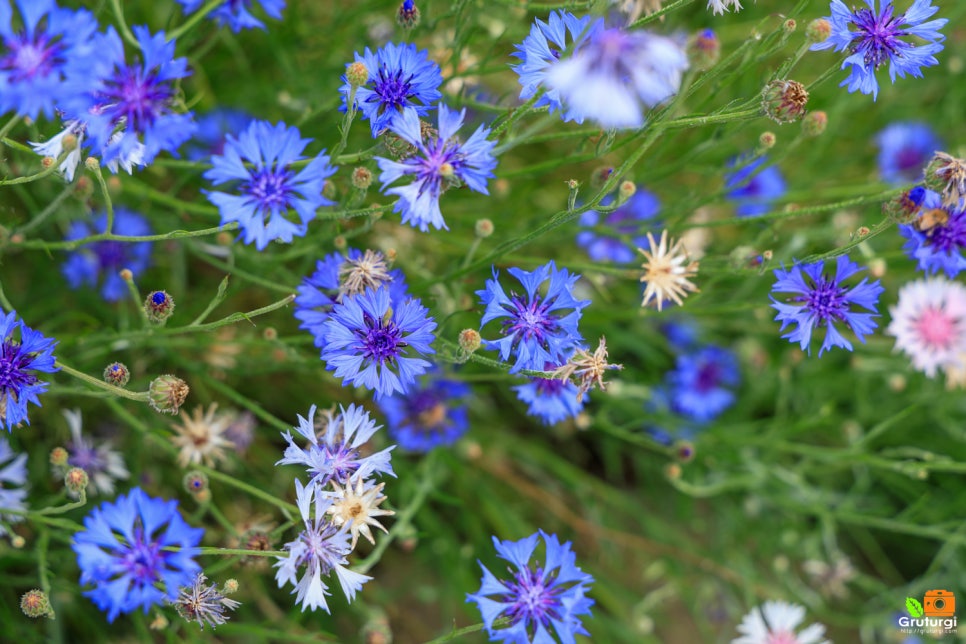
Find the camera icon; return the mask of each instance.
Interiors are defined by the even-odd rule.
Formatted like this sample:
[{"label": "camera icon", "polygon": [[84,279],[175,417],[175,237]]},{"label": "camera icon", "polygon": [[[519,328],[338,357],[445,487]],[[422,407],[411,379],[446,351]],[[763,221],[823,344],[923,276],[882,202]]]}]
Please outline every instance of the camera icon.
[{"label": "camera icon", "polygon": [[953,617],[955,614],[955,597],[953,593],[947,590],[929,590],[924,594],[923,607],[924,615],[928,617]]}]

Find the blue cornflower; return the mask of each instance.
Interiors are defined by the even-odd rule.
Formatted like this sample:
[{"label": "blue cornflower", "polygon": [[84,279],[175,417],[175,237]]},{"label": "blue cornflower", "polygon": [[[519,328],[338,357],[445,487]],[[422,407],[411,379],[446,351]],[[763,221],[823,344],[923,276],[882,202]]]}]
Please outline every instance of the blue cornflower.
[{"label": "blue cornflower", "polygon": [[444,378],[434,369],[422,377],[417,388],[405,394],[396,394],[379,399],[379,406],[386,418],[390,435],[404,450],[415,452],[427,452],[436,447],[452,445],[468,430],[468,415],[465,403],[471,392],[470,387],[464,383]]},{"label": "blue cornflower", "polygon": [[[842,70],[851,65],[850,76],[839,85],[848,85],[849,93],[859,91],[864,94],[872,94],[875,100],[879,88],[875,73],[879,68],[888,61],[890,80],[894,83],[897,75],[904,78],[906,74],[922,78],[921,68],[939,64],[934,55],[943,49],[944,36],[938,32],[948,21],[944,19],[923,22],[940,9],[931,5],[932,0],[915,0],[905,13],[895,16],[892,0],[881,0],[881,10],[876,10],[876,0],[864,0],[868,7],[851,10],[840,0],[832,0],[830,4],[831,16],[826,18],[832,25],[831,34],[827,40],[811,45],[810,50],[822,50],[834,47],[835,51],[849,51],[849,56],[842,62]],[[927,44],[916,46],[901,37],[908,36],[927,41]],[[856,32],[849,29],[850,24],[855,27]]]},{"label": "blue cornflower", "polygon": [[[942,195],[934,191],[926,189],[914,196],[910,193],[910,198],[917,200],[921,208],[919,218],[912,224],[899,226],[899,233],[908,240],[903,248],[912,260],[918,261],[917,269],[929,274],[935,274],[941,270],[949,277],[953,278],[966,269],[966,259],[962,254],[966,246],[966,206],[961,199],[957,206],[942,205]],[[922,218],[927,214],[934,220],[925,227],[922,223]]]},{"label": "blue cornflower", "polygon": [[72,68],[76,73],[83,69],[85,59],[92,54],[91,40],[97,28],[97,22],[89,11],[61,9],[53,0],[16,0],[22,26],[15,28],[13,22],[13,2],[0,2],[0,114],[11,110],[35,120],[40,113],[52,119],[56,107],[69,95],[70,89],[65,81]]},{"label": "blue cornflower", "polygon": [[[576,240],[578,245],[586,250],[589,257],[595,261],[609,261],[617,263],[629,263],[637,258],[636,248],[648,246],[648,240],[642,229],[643,222],[649,222],[653,225],[659,225],[654,220],[660,208],[660,202],[654,194],[639,188],[625,203],[602,218],[599,212],[590,210],[583,213],[579,220],[580,225],[588,228],[599,226],[613,230],[612,234],[598,232],[593,230],[583,230],[577,233]],[[601,205],[607,206],[614,200],[609,196],[602,200]],[[617,235],[629,237],[628,242]]]},{"label": "blue cornflower", "polygon": [[[440,100],[442,94],[437,90],[443,81],[438,64],[428,59],[427,50],[418,50],[413,43],[401,44],[388,43],[374,53],[367,47],[362,55],[355,53],[355,62],[363,64],[368,74],[367,82],[355,90],[355,105],[370,122],[372,137],[376,136],[384,130],[398,124],[402,115],[424,116],[428,113],[429,107]],[[343,110],[347,105],[352,87],[344,76],[345,84],[340,88],[343,98]]]},{"label": "blue cornflower", "polygon": [[[206,191],[209,200],[219,208],[222,224],[238,222],[245,244],[255,243],[257,250],[263,250],[272,239],[290,243],[294,236],[305,236],[308,222],[315,218],[316,209],[334,203],[322,196],[325,179],[336,172],[324,150],[297,173],[289,166],[295,162],[303,160],[302,152],[311,140],[300,138],[299,129],[280,123],[274,126],[264,121],[254,121],[236,138],[229,133],[223,155],[212,156],[212,168],[204,173],[204,177],[216,185],[237,181],[240,194]],[[298,215],[299,223],[290,221],[285,215],[291,209]]]},{"label": "blue cornflower", "polygon": [[898,122],[890,125],[876,135],[875,142],[879,148],[878,163],[880,174],[884,181],[894,184],[901,184],[922,181],[925,167],[935,152],[942,148],[942,143],[931,127],[924,123],[912,122]]},{"label": "blue cornflower", "polygon": [[[584,403],[577,386],[569,380],[536,378],[530,378],[528,383],[512,387],[517,394],[517,398],[528,405],[528,415],[536,417],[545,425],[552,425],[577,416],[583,408]],[[551,364],[546,364],[544,371],[553,371],[555,367]]]},{"label": "blue cornflower", "polygon": [[[251,12],[253,0],[229,0],[209,14],[209,18],[214,20],[221,25],[227,25],[233,32],[237,33],[245,29],[265,29],[264,23],[255,17]],[[265,13],[275,20],[281,19],[282,11],[285,7],[285,0],[259,0],[254,4],[260,4]],[[206,0],[177,0],[183,6],[186,13],[194,12],[204,4]]]},{"label": "blue cornflower", "polygon": [[[0,318],[0,424],[5,425],[8,431],[23,422],[29,425],[27,406],[28,402],[41,407],[38,395],[45,392],[50,384],[39,380],[35,372],[53,373],[61,369],[55,366],[54,348],[57,342],[30,328],[18,317],[14,310]],[[20,330],[19,342],[13,338],[16,329]]]},{"label": "blue cornflower", "polygon": [[567,113],[576,119],[583,117],[594,121],[606,128],[641,128],[644,123],[643,109],[649,109],[676,94],[680,86],[683,73],[688,67],[688,60],[682,43],[670,38],[642,31],[629,31],[619,28],[593,30],[579,49],[571,55],[550,65],[546,72],[544,83],[548,90],[558,97]]},{"label": "blue cornflower", "polygon": [[133,31],[139,44],[141,61],[129,64],[125,58],[123,42],[112,26],[103,34],[98,34],[93,44],[98,54],[93,60],[89,76],[73,80],[71,98],[62,106],[68,117],[83,122],[90,145],[106,164],[122,163],[127,170],[132,165],[148,165],[162,151],[176,152],[177,148],[191,137],[196,126],[190,112],[182,113],[175,110],[182,109],[178,83],[190,74],[185,57],[174,58],[175,43],[167,40],[163,32],[152,35],[146,27],[134,26]]},{"label": "blue cornflower", "polygon": [[149,497],[139,486],[110,502],[104,502],[84,518],[85,529],[75,534],[72,546],[81,570],[80,583],[95,586],[82,594],[92,599],[99,609],[108,613],[108,621],[112,623],[120,613],[129,613],[140,607],[146,614],[151,607],[176,598],[180,587],[190,585],[200,568],[193,558],[204,533],[203,529],[190,527],[177,511],[178,502]]},{"label": "blue cornflower", "polygon": [[[480,590],[473,594],[467,594],[467,602],[476,602],[491,640],[517,644],[544,644],[554,641],[550,631],[552,629],[561,642],[573,642],[576,634],[588,635],[581,622],[579,615],[589,615],[593,600],[585,596],[594,579],[575,565],[576,559],[569,541],[561,544],[556,536],[541,531],[519,541],[501,541],[493,536],[493,543],[499,557],[511,563],[516,569],[511,581],[500,581],[480,562],[483,573]],[[546,548],[546,555],[543,567],[529,563],[541,536]],[[496,628],[494,622],[501,617],[509,617],[509,624],[504,628]]]},{"label": "blue cornflower", "polygon": [[[603,27],[603,19],[598,19],[591,25],[590,15],[579,19],[569,12],[558,10],[549,15],[547,22],[536,18],[529,34],[516,48],[513,56],[521,59],[521,63],[511,67],[518,74],[521,87],[520,100],[531,99],[543,85],[548,70],[570,46],[570,53],[576,52],[591,33]],[[550,114],[560,109],[563,121],[583,122],[583,114],[564,107],[561,102],[559,91],[555,89],[549,89],[535,102],[535,107],[548,106]]]},{"label": "blue cornflower", "polygon": [[745,217],[759,216],[769,211],[773,202],[784,195],[786,191],[786,183],[780,170],[775,166],[760,167],[766,162],[767,157],[761,155],[744,164],[747,157],[733,159],[729,165],[732,167],[741,166],[733,172],[725,175],[725,188],[728,192],[726,196],[737,203],[736,212],[738,216]]},{"label": "blue cornflower", "polygon": [[[99,281],[104,278],[100,290],[103,298],[111,302],[120,300],[128,295],[127,285],[119,274],[122,269],[129,269],[136,280],[150,265],[152,242],[139,242],[97,241],[80,247],[69,254],[67,261],[62,265],[62,271],[71,288],[89,287],[96,288]],[[147,236],[153,233],[148,221],[140,215],[122,208],[116,208],[114,214],[113,233],[128,236]],[[66,236],[67,241],[80,239],[105,232],[107,221],[106,213],[100,213],[91,223],[76,221],[71,223]]]},{"label": "blue cornflower", "polygon": [[322,418],[316,419],[317,406],[311,406],[307,419],[299,415],[299,426],[294,429],[309,443],[304,449],[295,444],[292,432],[286,432],[282,435],[288,443],[283,456],[275,465],[297,464],[305,466],[313,484],[324,488],[331,480],[345,486],[352,477],[367,479],[376,475],[386,474],[395,476],[391,463],[390,453],[394,446],[364,456],[360,454],[360,447],[368,441],[381,426],[375,424],[363,407],[350,404],[348,408],[340,408],[340,413],[335,415],[334,410],[322,411]]},{"label": "blue cornflower", "polygon": [[678,356],[675,368],[667,374],[671,407],[673,411],[699,423],[709,422],[733,404],[735,397],[733,390],[740,382],[740,375],[737,358],[731,351],[714,345],[708,345],[692,353],[683,354]]},{"label": "blue cornflower", "polygon": [[[417,149],[417,154],[399,161],[376,157],[381,172],[380,179],[384,193],[399,196],[393,211],[402,213],[402,223],[409,223],[425,232],[430,225],[438,229],[447,228],[439,207],[439,197],[446,188],[464,184],[474,191],[487,194],[487,180],[494,176],[492,171],[498,163],[491,153],[496,143],[487,139],[490,129],[481,125],[464,143],[455,137],[463,124],[465,109],[458,113],[440,104],[438,110],[438,135],[424,142],[418,117],[414,111],[407,111],[397,118],[390,129]],[[414,180],[409,184],[388,189],[388,185],[407,175],[413,175]]]},{"label": "blue cornflower", "polygon": [[648,418],[659,419],[662,425],[648,425],[643,429],[649,436],[662,445],[671,446],[678,441],[695,439],[700,432],[706,429],[706,425],[697,422],[679,413],[673,408],[672,393],[666,384],[661,384],[651,388],[651,395],[644,406],[645,414]]},{"label": "blue cornflower", "polygon": [[10,446],[6,437],[0,436],[0,537],[7,535],[6,525],[22,521],[24,517],[20,514],[4,514],[4,510],[12,510],[18,512],[26,511],[27,481],[27,455],[23,453],[17,455]]},{"label": "blue cornflower", "polygon": [[66,448],[68,453],[68,465],[81,468],[89,475],[89,491],[110,496],[114,494],[114,480],[127,480],[130,474],[124,463],[123,456],[114,449],[110,441],[85,439],[82,433],[82,416],[79,410],[68,410],[64,409],[63,413],[68,423],[72,437]]},{"label": "blue cornflower", "polygon": [[251,116],[245,112],[230,108],[217,108],[198,117],[197,122],[197,128],[193,137],[184,145],[185,155],[190,161],[209,161],[212,156],[223,155],[225,146],[227,142],[226,135],[243,131],[253,120]]},{"label": "blue cornflower", "polygon": [[[314,484],[305,486],[296,478],[297,503],[305,528],[294,541],[285,544],[283,550],[288,551],[288,556],[277,558],[275,579],[280,589],[287,583],[295,586],[296,602],[301,604],[302,612],[307,608],[314,610],[320,608],[329,613],[326,598],[328,587],[320,578],[335,572],[346,598],[351,602],[356,594],[371,577],[348,570],[347,556],[351,551],[349,525],[335,526],[326,516],[326,511],[333,505],[333,499]],[[298,580],[298,571],[304,565],[306,570]]]},{"label": "blue cornflower", "polygon": [[403,393],[431,366],[426,360],[410,356],[436,353],[430,345],[435,339],[434,331],[437,325],[419,299],[408,299],[396,305],[392,303],[390,289],[384,287],[347,297],[333,307],[321,330],[322,349],[321,356],[328,370],[334,370],[335,376],[343,379],[345,384],[360,385],[374,391],[376,398],[396,392]]},{"label": "blue cornflower", "polygon": [[697,346],[701,332],[700,328],[692,318],[683,316],[664,321],[660,324],[659,328],[666,338],[672,350],[678,352],[687,351]]},{"label": "blue cornflower", "polygon": [[572,292],[580,275],[572,275],[565,269],[557,269],[554,261],[529,272],[513,267],[507,271],[523,285],[525,293],[521,296],[512,291],[507,295],[498,280],[499,272],[493,267],[493,279],[487,280],[485,289],[476,292],[486,309],[481,321],[481,329],[492,320],[500,318],[504,337],[498,340],[482,340],[488,350],[499,350],[501,361],[508,361],[512,352],[516,357],[510,372],[515,373],[523,369],[542,370],[547,363],[562,364],[583,340],[577,328],[582,308],[590,304],[590,300],[577,300]]},{"label": "blue cornflower", "polygon": [[[294,316],[301,321],[300,327],[313,335],[316,346],[321,349],[323,324],[328,317],[332,307],[346,295],[356,294],[368,288],[388,284],[390,291],[390,306],[396,306],[407,297],[407,287],[403,273],[398,269],[388,270],[385,258],[379,253],[368,251],[364,254],[360,250],[349,248],[346,255],[338,252],[331,253],[317,263],[315,272],[304,279],[297,289],[297,295],[294,301]],[[356,270],[362,275],[362,279],[351,279]],[[354,285],[359,282],[364,288],[346,288]]]},{"label": "blue cornflower", "polygon": [[[840,284],[862,269],[845,255],[837,256],[835,275],[829,276],[823,273],[824,262],[794,265],[790,270],[778,269],[774,271],[776,281],[772,289],[773,293],[795,293],[783,303],[771,297],[773,307],[778,311],[775,320],[782,322],[780,331],[793,324],[797,327],[782,337],[793,343],[798,342],[801,349],[809,351],[813,333],[816,328],[822,327],[826,329],[825,338],[818,355],[836,345],[852,351],[852,344],[841,335],[836,325],[841,324],[851,329],[861,341],[878,326],[875,321],[878,299],[884,289],[877,280],[871,283],[865,278],[849,290]],[[852,310],[853,306],[861,307],[873,313],[863,313]]]}]

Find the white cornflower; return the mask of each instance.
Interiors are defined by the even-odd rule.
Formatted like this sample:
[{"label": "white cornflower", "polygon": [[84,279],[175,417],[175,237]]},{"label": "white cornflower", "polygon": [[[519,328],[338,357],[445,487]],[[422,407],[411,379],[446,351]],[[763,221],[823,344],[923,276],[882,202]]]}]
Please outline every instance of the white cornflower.
[{"label": "white cornflower", "polygon": [[671,300],[682,306],[682,299],[689,292],[696,292],[700,290],[688,279],[695,276],[700,263],[691,261],[686,249],[680,241],[668,240],[667,230],[661,233],[660,243],[656,242],[652,234],[648,232],[649,251],[637,249],[647,260],[641,265],[645,272],[639,280],[647,284],[643,296],[642,306],[647,306],[652,299],[656,299],[657,310],[661,311],[665,300]]},{"label": "white cornflower", "polygon": [[354,487],[352,479],[343,487],[333,480],[331,484],[335,491],[327,493],[334,503],[325,511],[332,516],[332,523],[336,526],[348,525],[352,538],[350,550],[354,550],[360,534],[374,545],[374,540],[369,525],[386,532],[386,528],[379,523],[377,517],[395,515],[394,511],[377,508],[386,498],[381,492],[386,483],[381,483],[366,489],[366,480],[357,476]]},{"label": "white cornflower", "polygon": [[713,14],[719,15],[729,10],[729,7],[733,7],[737,13],[742,7],[739,0],[709,0],[708,4],[708,8],[712,10]]},{"label": "white cornflower", "polygon": [[206,465],[211,466],[225,458],[225,449],[234,445],[223,435],[235,418],[234,414],[229,413],[217,414],[217,404],[213,402],[205,413],[200,405],[194,409],[190,418],[183,417],[182,424],[173,427],[176,433],[171,440],[179,449],[178,462],[181,467],[186,467],[190,464],[200,464],[203,460]]},{"label": "white cornflower", "polygon": [[962,356],[966,351],[966,287],[940,276],[909,282],[899,290],[897,306],[889,308],[893,320],[885,331],[896,338],[895,348],[907,354],[915,368],[926,373],[930,377],[935,377],[938,368],[951,368],[955,371],[962,363]]},{"label": "white cornflower", "polygon": [[825,626],[814,623],[796,634],[796,630],[805,616],[805,607],[780,601],[769,601],[755,608],[743,618],[737,629],[741,636],[732,640],[731,644],[831,644],[824,637]]}]

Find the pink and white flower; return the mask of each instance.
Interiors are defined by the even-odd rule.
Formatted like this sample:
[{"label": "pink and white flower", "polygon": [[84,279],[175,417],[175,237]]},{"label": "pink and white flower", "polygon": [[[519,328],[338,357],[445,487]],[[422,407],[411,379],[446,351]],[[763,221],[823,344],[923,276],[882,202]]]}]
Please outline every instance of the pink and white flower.
[{"label": "pink and white flower", "polygon": [[962,366],[963,357],[966,353],[966,287],[938,276],[908,283],[900,289],[897,306],[890,308],[892,320],[886,332],[896,338],[896,348],[909,356],[914,367],[934,378],[938,369],[956,368]]}]

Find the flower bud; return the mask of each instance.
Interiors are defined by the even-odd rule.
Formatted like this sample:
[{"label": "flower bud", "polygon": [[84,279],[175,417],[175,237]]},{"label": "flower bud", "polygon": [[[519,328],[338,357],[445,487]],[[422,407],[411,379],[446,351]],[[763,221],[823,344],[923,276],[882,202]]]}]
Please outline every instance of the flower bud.
[{"label": "flower bud", "polygon": [[85,201],[93,195],[94,187],[93,183],[88,176],[81,176],[76,178],[73,192],[73,196],[81,201]]},{"label": "flower bud", "polygon": [[794,122],[802,117],[805,113],[805,109],[808,99],[808,93],[803,84],[793,80],[777,80],[767,83],[762,95],[762,108],[766,115],[779,124]]},{"label": "flower bud", "polygon": [[686,50],[689,61],[692,67],[698,70],[706,70],[714,66],[719,60],[721,47],[720,42],[714,31],[710,29],[704,29],[693,35],[688,41]]},{"label": "flower bud", "polygon": [[126,282],[129,282],[133,281],[133,273],[130,269],[124,268],[119,273],[120,278]]},{"label": "flower bud", "polygon": [[692,461],[695,455],[695,450],[694,446],[691,442],[682,440],[675,443],[674,448],[675,457],[681,462],[686,463]]},{"label": "flower bud", "polygon": [[676,480],[680,478],[682,471],[681,467],[676,463],[671,463],[666,465],[664,469],[665,476],[670,480]]},{"label": "flower bud", "polygon": [[397,24],[405,30],[410,30],[416,27],[419,23],[421,18],[419,9],[416,6],[414,0],[404,0],[400,6],[396,16]]},{"label": "flower bud", "polygon": [[897,223],[902,224],[908,224],[915,220],[918,215],[926,192],[924,188],[918,186],[904,193],[883,204],[882,208],[884,213]]},{"label": "flower bud", "polygon": [[590,182],[593,189],[598,189],[604,185],[614,172],[614,168],[611,166],[603,166],[595,169],[591,174]]},{"label": "flower bud", "polygon": [[183,477],[183,483],[185,490],[194,496],[207,491],[209,483],[207,476],[203,472],[196,470],[191,470]]},{"label": "flower bud", "polygon": [[63,152],[70,152],[76,149],[78,144],[78,137],[74,134],[68,133],[62,137],[61,144]]},{"label": "flower bud", "polygon": [[635,184],[631,181],[625,180],[620,183],[618,191],[618,198],[619,202],[624,202],[635,194],[637,189]]},{"label": "flower bud", "polygon": [[190,390],[189,386],[181,379],[173,375],[165,374],[154,379],[149,386],[149,402],[152,408],[160,413],[177,414],[181,406],[184,402]]},{"label": "flower bud", "polygon": [[69,457],[69,454],[65,448],[61,447],[56,447],[51,450],[49,458],[51,464],[55,467],[63,467],[67,465]]},{"label": "flower bud", "polygon": [[91,171],[94,172],[98,171],[100,167],[100,163],[98,159],[94,157],[87,157],[84,162],[86,168]]},{"label": "flower bud", "polygon": [[169,625],[169,621],[163,613],[157,612],[152,620],[149,625],[149,630],[162,631],[167,629]]},{"label": "flower bud", "polygon": [[113,362],[105,368],[103,375],[104,381],[115,386],[122,387],[126,386],[130,379],[130,373],[127,367],[123,363],[117,362]]},{"label": "flower bud", "polygon": [[53,618],[54,614],[49,601],[47,594],[38,589],[33,589],[24,594],[21,598],[20,608],[23,613],[27,616],[32,618],[47,617]]},{"label": "flower bud", "polygon": [[787,19],[783,22],[782,27],[783,31],[787,34],[791,34],[796,30],[797,26],[797,22],[793,19]]},{"label": "flower bud", "polygon": [[360,190],[367,190],[371,184],[373,176],[370,169],[363,167],[358,167],[353,170],[351,177],[352,186]]},{"label": "flower bud", "polygon": [[85,491],[89,481],[88,473],[80,467],[73,467],[66,472],[64,479],[64,483],[69,493],[73,496],[79,496]]},{"label": "flower bud", "polygon": [[823,18],[811,21],[808,25],[805,32],[807,40],[814,43],[818,43],[823,42],[828,39],[831,34],[831,25],[829,21]]},{"label": "flower bud", "polygon": [[22,549],[26,543],[25,538],[18,534],[14,534],[14,535],[10,537],[10,543],[13,548],[18,549]]},{"label": "flower bud", "polygon": [[41,159],[41,165],[44,169],[48,169],[54,166],[56,162],[55,158],[48,156],[46,156]]},{"label": "flower bud", "polygon": [[476,221],[475,226],[475,235],[480,238],[486,238],[492,235],[494,231],[494,223],[489,219],[484,218]]},{"label": "flower bud", "polygon": [[759,145],[762,150],[767,150],[773,148],[777,141],[776,135],[773,132],[767,131],[762,133],[759,137]]},{"label": "flower bud", "polygon": [[363,85],[368,81],[369,73],[364,63],[357,61],[347,65],[345,77],[351,87],[359,87]]},{"label": "flower bud", "polygon": [[173,313],[175,306],[173,299],[164,291],[154,291],[149,293],[144,303],[144,308],[148,318],[152,322],[156,324],[163,324]]},{"label": "flower bud", "polygon": [[239,589],[239,583],[235,578],[230,578],[225,581],[223,585],[222,592],[225,595],[230,595],[236,593]]},{"label": "flower bud", "polygon": [[482,342],[481,337],[478,331],[474,329],[465,329],[459,333],[458,343],[461,351],[468,355],[473,353],[479,349]]},{"label": "flower bud", "polygon": [[806,114],[802,121],[802,131],[805,136],[814,137],[821,135],[826,130],[828,118],[826,112],[822,111],[816,111]]}]

